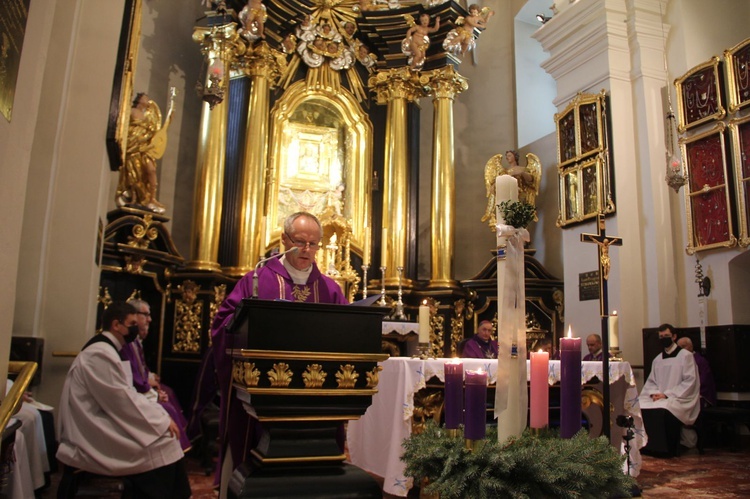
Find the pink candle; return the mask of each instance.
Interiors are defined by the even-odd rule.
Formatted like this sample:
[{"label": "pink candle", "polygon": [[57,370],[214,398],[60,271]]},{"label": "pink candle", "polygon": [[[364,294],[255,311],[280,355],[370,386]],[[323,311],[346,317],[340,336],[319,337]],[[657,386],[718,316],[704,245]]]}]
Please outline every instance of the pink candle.
[{"label": "pink candle", "polygon": [[484,438],[486,433],[486,412],[487,390],[487,373],[481,369],[477,371],[467,371],[465,382],[465,400],[466,404],[465,411],[465,426],[464,435],[467,440],[480,440]]},{"label": "pink candle", "polygon": [[560,435],[564,438],[572,438],[581,428],[581,338],[573,338],[569,328],[568,337],[560,339],[561,368]]},{"label": "pink candle", "polygon": [[549,353],[541,350],[538,352],[531,352],[530,357],[530,389],[531,393],[530,410],[530,428],[543,428],[548,425],[549,397],[549,387],[548,383],[549,371]]},{"label": "pink candle", "polygon": [[458,359],[454,359],[444,364],[445,382],[445,429],[457,429],[462,422],[463,418],[463,394],[463,365]]}]

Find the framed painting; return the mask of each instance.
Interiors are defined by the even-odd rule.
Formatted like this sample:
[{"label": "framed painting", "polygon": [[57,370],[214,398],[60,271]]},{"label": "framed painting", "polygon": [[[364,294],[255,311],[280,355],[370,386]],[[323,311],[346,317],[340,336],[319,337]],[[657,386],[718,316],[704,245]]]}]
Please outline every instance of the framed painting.
[{"label": "framed painting", "polygon": [[560,199],[559,214],[557,222],[558,227],[579,223],[596,217],[600,213],[611,213],[615,210],[610,198],[602,194],[608,191],[605,179],[608,177],[605,171],[606,162],[601,154],[594,157],[566,168],[560,173]]},{"label": "framed painting", "polygon": [[561,113],[555,115],[558,141],[558,162],[560,166],[565,166],[602,151],[606,148],[605,135],[606,131],[605,108],[605,94],[603,90],[598,94],[578,93]]},{"label": "framed painting", "polygon": [[733,164],[737,218],[739,231],[738,238],[739,245],[743,247],[750,247],[750,122],[750,116],[741,119],[733,120],[729,126],[732,138]]},{"label": "framed painting", "polygon": [[688,237],[688,255],[699,251],[723,247],[732,247],[738,243],[734,234],[730,198],[730,189],[727,181],[728,177],[725,138],[726,125],[721,122],[705,132],[680,140],[681,151],[687,167],[688,183],[685,191]]},{"label": "framed painting", "polygon": [[722,119],[726,114],[723,104],[722,95],[723,88],[720,67],[721,63],[719,57],[713,57],[707,62],[693,68],[684,75],[675,80],[679,117],[678,132],[683,133],[687,130],[708,122]]},{"label": "framed painting", "polygon": [[730,115],[735,113],[742,108],[750,104],[750,38],[729,49],[725,50],[724,54],[725,58],[725,69],[727,81],[728,95],[728,107]]}]

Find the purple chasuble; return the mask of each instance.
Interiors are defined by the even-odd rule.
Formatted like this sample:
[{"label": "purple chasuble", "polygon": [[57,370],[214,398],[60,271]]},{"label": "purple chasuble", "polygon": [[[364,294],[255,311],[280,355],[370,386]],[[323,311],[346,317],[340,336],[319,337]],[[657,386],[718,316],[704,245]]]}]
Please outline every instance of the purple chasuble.
[{"label": "purple chasuble", "polygon": [[467,341],[464,346],[462,357],[467,358],[472,358],[487,359],[491,358],[496,359],[498,355],[498,346],[497,341],[491,340],[484,342],[475,334],[472,338]]},{"label": "purple chasuble", "polygon": [[[211,331],[216,372],[221,394],[219,431],[222,443],[217,466],[216,480],[220,477],[221,461],[226,451],[227,439],[233,437],[231,448],[234,468],[243,463],[254,446],[254,440],[260,436],[253,436],[250,418],[239,402],[235,400],[232,388],[232,360],[226,353],[228,346],[224,328],[243,298],[252,298],[253,283],[252,279],[254,272],[250,271],[242,277],[220,307],[213,320]],[[342,304],[349,303],[338,284],[331,278],[322,274],[315,263],[305,285],[296,285],[279,259],[272,259],[258,271],[258,298],[268,300],[280,299],[298,302]]]}]

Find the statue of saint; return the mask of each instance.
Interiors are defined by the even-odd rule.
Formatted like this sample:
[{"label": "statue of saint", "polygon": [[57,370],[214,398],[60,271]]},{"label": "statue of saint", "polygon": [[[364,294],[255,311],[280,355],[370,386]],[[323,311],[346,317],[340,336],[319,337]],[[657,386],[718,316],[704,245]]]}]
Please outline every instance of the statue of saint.
[{"label": "statue of saint", "polygon": [[125,162],[120,168],[120,173],[116,196],[116,205],[120,207],[131,205],[138,205],[149,210],[160,214],[165,212],[165,206],[156,199],[157,185],[156,161],[162,157],[165,151],[167,140],[167,131],[172,119],[174,104],[175,90],[173,86],[170,90],[170,98],[167,116],[162,126],[162,114],[157,104],[149,99],[145,93],[137,93],[132,106],[128,134]]},{"label": "statue of saint", "polygon": [[401,44],[402,51],[408,58],[408,62],[412,70],[419,70],[423,67],[426,55],[426,52],[430,45],[430,40],[428,35],[438,30],[440,26],[440,16],[436,16],[436,21],[434,27],[429,27],[430,17],[428,13],[422,13],[419,18],[419,24],[415,23],[413,18],[410,14],[405,15],[407,23],[411,26]]},{"label": "statue of saint", "polygon": [[[512,175],[518,182],[518,200],[534,206],[541,179],[541,163],[538,157],[532,153],[526,154],[527,166],[523,167],[518,164],[519,156],[515,150],[510,150],[503,154],[498,154],[492,157],[485,166],[484,175],[486,189],[487,203],[485,213],[481,221],[487,221],[490,229],[494,231],[497,223],[496,216],[495,182],[498,175]],[[502,164],[503,156],[508,164],[507,168]]]}]

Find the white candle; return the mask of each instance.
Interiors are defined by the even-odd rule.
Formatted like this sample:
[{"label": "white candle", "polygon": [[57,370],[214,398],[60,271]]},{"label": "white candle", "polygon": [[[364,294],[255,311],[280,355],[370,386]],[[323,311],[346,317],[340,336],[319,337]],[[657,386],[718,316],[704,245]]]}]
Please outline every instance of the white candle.
[{"label": "white candle", "polygon": [[371,232],[369,228],[365,222],[364,231],[364,237],[363,260],[363,265],[370,265],[371,261],[370,262],[371,256]]},{"label": "white candle", "polygon": [[609,348],[619,348],[619,318],[617,314],[617,311],[613,311],[609,318]]},{"label": "white candle", "polygon": [[385,226],[382,230],[381,245],[381,258],[380,267],[386,267],[387,249],[387,229]]},{"label": "white candle", "polygon": [[424,301],[419,307],[419,334],[418,339],[419,343],[429,343],[430,334],[429,313],[429,308]]},{"label": "white candle", "polygon": [[518,183],[516,179],[509,175],[496,176],[496,182],[495,186],[496,190],[496,203],[499,204],[505,201],[518,201]]}]

